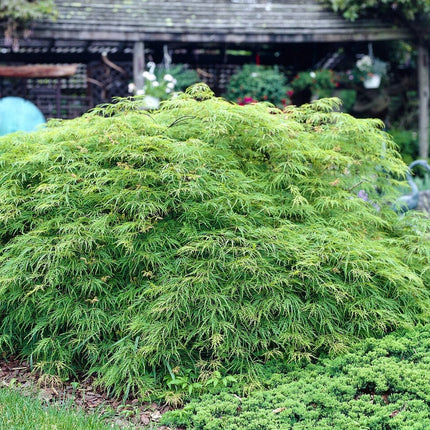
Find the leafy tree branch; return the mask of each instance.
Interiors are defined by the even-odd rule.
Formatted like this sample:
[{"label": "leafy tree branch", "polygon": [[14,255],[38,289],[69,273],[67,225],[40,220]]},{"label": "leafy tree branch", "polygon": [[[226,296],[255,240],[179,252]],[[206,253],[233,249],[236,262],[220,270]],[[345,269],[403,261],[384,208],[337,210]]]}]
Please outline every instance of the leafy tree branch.
[{"label": "leafy tree branch", "polygon": [[368,0],[321,0],[326,4],[330,6],[334,11],[340,13],[346,19],[352,21],[362,17],[376,17],[397,23],[412,29],[417,34],[421,36],[423,32],[429,35],[428,25],[430,22],[430,2],[427,0]]},{"label": "leafy tree branch", "polygon": [[16,0],[12,1],[8,0],[0,0],[0,22],[5,23],[4,34],[7,44],[13,47],[14,50],[17,50],[19,46],[18,42],[20,37],[28,37],[31,32],[31,24],[35,21],[46,18],[55,19],[57,12],[55,5],[54,0]]}]

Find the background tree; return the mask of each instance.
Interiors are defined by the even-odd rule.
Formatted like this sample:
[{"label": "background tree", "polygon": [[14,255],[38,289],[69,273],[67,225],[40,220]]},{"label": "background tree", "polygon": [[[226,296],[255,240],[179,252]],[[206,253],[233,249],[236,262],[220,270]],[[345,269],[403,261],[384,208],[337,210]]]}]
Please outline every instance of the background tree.
[{"label": "background tree", "polygon": [[386,19],[395,20],[416,30],[419,26],[423,26],[422,29],[429,33],[429,29],[423,25],[429,22],[430,12],[430,2],[427,0],[406,0],[402,1],[388,0],[323,0],[327,3],[337,12],[339,12],[347,19],[352,21],[358,18],[366,16],[374,16],[376,15],[382,19]]},{"label": "background tree", "polygon": [[18,50],[19,46],[18,42],[20,37],[28,37],[31,32],[31,23],[42,18],[55,18],[56,14],[56,10],[54,0],[0,0],[0,22],[6,22],[4,33],[6,44],[11,45],[14,51]]}]

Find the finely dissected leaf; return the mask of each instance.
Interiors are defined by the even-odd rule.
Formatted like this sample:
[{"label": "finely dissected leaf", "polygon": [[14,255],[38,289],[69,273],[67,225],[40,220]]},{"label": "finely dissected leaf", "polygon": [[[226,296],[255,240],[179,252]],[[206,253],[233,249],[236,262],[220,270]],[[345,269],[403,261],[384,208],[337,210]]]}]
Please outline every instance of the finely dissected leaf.
[{"label": "finely dissected leaf", "polygon": [[[72,371],[98,372],[101,381],[117,393],[152,389],[173,368],[194,368],[197,362],[217,363],[227,371],[252,371],[254,364],[272,356],[288,360],[317,354],[321,350],[340,350],[349,338],[379,333],[417,321],[429,303],[429,263],[428,222],[412,217],[398,218],[386,202],[394,200],[394,187],[406,169],[379,121],[358,119],[334,110],[339,102],[330,98],[297,108],[289,106],[284,112],[266,104],[238,106],[213,97],[210,90],[201,83],[163,105],[161,110],[149,114],[139,109],[139,100],[121,99],[74,120],[50,122],[45,130],[30,134],[13,134],[0,139],[0,318],[3,347],[44,363],[44,369],[67,374]],[[360,188],[369,194],[369,203],[357,197]]]}]

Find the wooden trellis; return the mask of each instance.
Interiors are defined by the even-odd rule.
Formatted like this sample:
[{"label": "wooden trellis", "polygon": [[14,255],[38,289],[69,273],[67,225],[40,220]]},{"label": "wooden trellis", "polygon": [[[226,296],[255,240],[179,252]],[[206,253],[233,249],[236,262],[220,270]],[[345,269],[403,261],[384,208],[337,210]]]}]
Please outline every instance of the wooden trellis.
[{"label": "wooden trellis", "polygon": [[[21,97],[31,101],[39,108],[46,118],[72,118],[80,115],[88,109],[86,66],[82,64],[75,67],[71,76],[59,77],[44,77],[43,74],[55,76],[55,72],[51,73],[43,68],[53,67],[57,66],[41,66],[39,71],[35,73],[36,67],[32,66],[27,71],[26,66],[10,66],[9,71],[6,65],[1,72],[4,75],[11,75],[0,77],[0,96],[5,97],[10,96]],[[29,78],[26,76],[34,76]]]}]

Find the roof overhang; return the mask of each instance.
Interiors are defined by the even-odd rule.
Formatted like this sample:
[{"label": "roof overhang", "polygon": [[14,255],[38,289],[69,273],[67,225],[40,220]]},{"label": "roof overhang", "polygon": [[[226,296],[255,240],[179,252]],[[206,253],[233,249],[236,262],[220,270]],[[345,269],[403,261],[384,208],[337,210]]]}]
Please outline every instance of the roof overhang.
[{"label": "roof overhang", "polygon": [[404,40],[413,38],[411,33],[405,30],[388,28],[354,32],[329,30],[317,32],[294,31],[259,34],[261,33],[217,32],[126,32],[116,28],[112,31],[75,31],[59,30],[54,32],[49,30],[43,30],[33,31],[32,39],[53,39],[89,41],[150,42],[178,42],[201,43],[230,43],[234,44],[253,43],[316,43],[362,41]]}]

